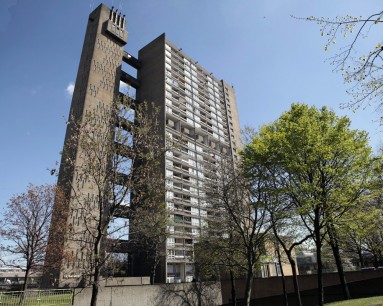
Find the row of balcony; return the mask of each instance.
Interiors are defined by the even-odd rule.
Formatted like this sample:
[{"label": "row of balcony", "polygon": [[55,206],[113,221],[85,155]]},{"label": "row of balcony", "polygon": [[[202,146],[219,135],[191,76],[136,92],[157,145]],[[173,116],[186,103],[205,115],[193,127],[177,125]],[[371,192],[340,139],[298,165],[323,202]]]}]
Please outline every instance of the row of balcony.
[{"label": "row of balcony", "polygon": [[[180,111],[187,116],[189,111],[200,118],[200,120],[208,125],[209,125],[212,129],[214,125],[217,129],[227,130],[227,124],[225,118],[222,114],[215,114],[211,109],[207,109],[200,107],[195,107],[195,104],[191,104],[191,102],[183,101],[183,99],[178,99],[178,96],[174,97],[174,92],[169,92],[169,93],[166,99],[166,105],[174,111]],[[220,123],[222,127],[219,126]],[[190,117],[192,119],[194,118]]]},{"label": "row of balcony", "polygon": [[180,92],[172,87],[172,98],[178,100],[183,98],[186,100],[185,101],[190,102],[185,99],[185,97],[190,97],[190,98],[193,102],[193,106],[207,112],[208,111],[215,113],[219,116],[223,117],[224,119],[226,116],[226,109],[224,100],[219,100],[219,105],[216,101],[216,103],[212,103],[211,101],[211,97],[209,96],[202,96],[202,95],[191,92],[190,96],[184,91]]},{"label": "row of balcony", "polygon": [[[214,119],[210,117],[206,117],[204,112],[200,112],[199,114],[195,114],[192,110],[185,110],[176,105],[171,104],[168,101],[166,107],[167,113],[174,114],[179,116],[188,122],[187,117],[196,123],[201,124],[205,126],[204,130],[212,136],[215,133],[223,137],[227,138],[227,142],[229,137],[228,131],[228,127],[226,122]],[[198,117],[200,119],[195,119]],[[192,125],[191,123],[190,121],[190,125]]]},{"label": "row of balcony", "polygon": [[[188,60],[186,61],[190,63],[190,70],[196,72],[197,76],[200,79],[206,80],[205,85],[206,83],[211,84],[211,87],[213,87],[213,81],[216,88],[218,85],[220,89],[222,85],[220,81],[215,79],[212,75],[212,74],[205,71],[197,65],[194,64],[192,59],[191,62]],[[185,66],[189,66],[189,64],[185,63],[184,57],[179,54],[178,50],[171,48],[171,50],[166,50],[170,53],[170,57],[167,58],[174,59],[174,64],[176,64],[179,68],[183,70]]]}]

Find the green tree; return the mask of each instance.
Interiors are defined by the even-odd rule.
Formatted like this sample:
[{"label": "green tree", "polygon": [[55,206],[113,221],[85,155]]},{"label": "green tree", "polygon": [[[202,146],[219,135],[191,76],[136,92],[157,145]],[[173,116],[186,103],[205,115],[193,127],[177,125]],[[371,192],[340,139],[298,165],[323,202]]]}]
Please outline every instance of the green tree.
[{"label": "green tree", "polygon": [[[334,71],[342,73],[345,82],[351,85],[347,92],[352,96],[352,100],[343,105],[354,109],[371,104],[375,104],[375,108],[382,111],[383,80],[382,76],[383,62],[382,52],[383,50],[382,35],[381,37],[383,11],[372,14],[367,17],[347,15],[334,18],[320,18],[312,16],[305,19],[319,24],[321,35],[326,37],[325,51],[329,50],[334,44],[342,44],[336,53],[329,58],[330,62],[334,67]],[[348,42],[343,45],[342,40]]]},{"label": "green tree", "polygon": [[362,196],[371,172],[371,149],[368,145],[367,133],[350,129],[350,120],[345,117],[337,117],[334,112],[329,110],[325,107],[319,109],[302,104],[293,104],[290,110],[282,115],[273,123],[263,126],[250,145],[246,146],[244,153],[245,164],[249,172],[258,167],[259,155],[264,156],[269,168],[279,168],[277,173],[280,184],[279,188],[287,195],[306,228],[312,236],[315,244],[318,264],[318,305],[324,305],[322,271],[322,245],[329,225],[336,225],[347,210],[356,205],[358,199]]},{"label": "green tree", "polygon": [[264,244],[271,225],[268,213],[265,208],[269,202],[265,177],[262,166],[253,171],[253,180],[249,181],[240,165],[235,165],[229,156],[207,169],[209,179],[205,182],[207,206],[212,209],[213,215],[208,218],[204,243],[210,245],[210,252],[221,259],[220,264],[231,274],[232,284],[232,295],[235,300],[233,279],[237,272],[246,277],[245,293],[245,305],[250,305],[253,280],[256,271],[259,267],[264,253]]},{"label": "green tree", "polygon": [[222,222],[221,216],[215,216],[210,220],[208,222],[208,226],[204,227],[202,231],[201,236],[198,242],[195,246],[195,261],[197,278],[208,281],[220,279],[228,274],[231,282],[231,296],[233,306],[237,305],[236,278],[239,276],[243,275],[243,267],[245,263],[245,260],[243,256],[241,240],[237,235],[233,228]]},{"label": "green tree", "polygon": [[[295,258],[295,248],[299,246],[311,238],[311,234],[306,231],[302,223],[292,207],[289,205],[278,205],[278,208],[275,207],[275,200],[272,206],[268,208],[271,217],[272,227],[272,231],[275,239],[278,258],[281,258],[279,245],[280,245],[286,255],[292,271],[294,288],[297,305],[301,306],[302,304],[298,280],[298,271]],[[286,291],[285,294],[285,304],[288,304]],[[283,276],[283,268],[282,270],[282,278]]]},{"label": "green tree", "polygon": [[[339,227],[339,235],[341,243],[340,248],[352,258],[354,262],[358,262],[361,268],[365,268],[365,259],[364,257],[367,252],[371,252],[371,248],[367,247],[374,244],[367,243],[374,237],[378,237],[382,221],[382,214],[381,210],[371,206],[367,201],[363,203],[360,203],[356,209],[352,209],[346,213]],[[383,245],[381,241],[378,245],[379,246]]]}]

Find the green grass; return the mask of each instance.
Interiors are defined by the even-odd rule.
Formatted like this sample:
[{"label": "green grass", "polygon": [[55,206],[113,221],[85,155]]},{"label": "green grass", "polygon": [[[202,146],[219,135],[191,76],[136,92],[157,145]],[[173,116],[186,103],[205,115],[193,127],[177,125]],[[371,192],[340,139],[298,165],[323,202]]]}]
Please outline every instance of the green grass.
[{"label": "green grass", "polygon": [[377,296],[375,297],[363,298],[359,299],[355,299],[344,301],[329,303],[325,305],[334,306],[383,306],[383,296]]}]

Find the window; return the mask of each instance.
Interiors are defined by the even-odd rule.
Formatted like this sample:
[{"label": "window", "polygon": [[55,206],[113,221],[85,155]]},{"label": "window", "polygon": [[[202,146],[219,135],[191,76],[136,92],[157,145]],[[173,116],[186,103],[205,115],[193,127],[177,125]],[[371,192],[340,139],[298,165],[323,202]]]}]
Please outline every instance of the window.
[{"label": "window", "polygon": [[173,177],[173,171],[170,170],[166,170],[166,177]]},{"label": "window", "polygon": [[191,111],[187,110],[186,113],[186,114],[188,117],[193,118],[193,113]]},{"label": "window", "polygon": [[135,115],[135,111],[132,109],[130,105],[127,105],[121,104],[119,108],[119,113],[118,115],[123,118],[131,122],[134,122]]},{"label": "window", "polygon": [[166,256],[170,259],[174,259],[175,257],[175,250],[168,250],[168,256]]},{"label": "window", "polygon": [[171,180],[166,180],[166,186],[169,188],[173,188],[173,181]]},{"label": "window", "polygon": [[174,246],[175,242],[175,238],[171,237],[169,238],[167,238],[167,245],[170,246]]},{"label": "window", "polygon": [[192,225],[195,226],[199,226],[200,224],[200,220],[196,218],[191,218]]},{"label": "window", "polygon": [[197,195],[198,194],[198,190],[196,188],[192,187],[190,187],[190,193],[194,195]]},{"label": "window", "polygon": [[120,204],[122,206],[130,206],[131,194],[131,192],[129,191],[127,191]]},{"label": "window", "polygon": [[169,199],[173,199],[174,197],[174,193],[171,191],[166,191],[166,198]]},{"label": "window", "polygon": [[108,226],[108,237],[112,239],[123,240],[128,240],[129,238],[129,220],[124,218],[116,218],[112,219]]},{"label": "window", "polygon": [[179,223],[181,223],[185,220],[183,220],[183,216],[179,215],[174,215],[174,222]]},{"label": "window", "polygon": [[130,190],[125,186],[119,185],[115,185],[113,188],[113,193],[112,198],[110,201],[111,204],[114,205],[129,206],[131,197]]},{"label": "window", "polygon": [[192,228],[192,235],[195,236],[199,236],[200,232],[199,234],[199,229],[195,228]]},{"label": "window", "polygon": [[191,207],[191,214],[194,215],[198,215],[199,213],[199,209],[194,207]]}]

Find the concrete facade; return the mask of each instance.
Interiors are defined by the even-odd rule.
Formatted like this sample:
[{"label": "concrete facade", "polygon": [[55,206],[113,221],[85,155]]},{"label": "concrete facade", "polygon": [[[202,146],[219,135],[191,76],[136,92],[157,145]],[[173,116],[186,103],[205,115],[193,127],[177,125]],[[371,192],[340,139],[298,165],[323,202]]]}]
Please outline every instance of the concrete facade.
[{"label": "concrete facade", "polygon": [[[49,276],[45,277],[44,282],[45,286],[56,285],[64,286],[78,283],[80,276],[87,267],[84,250],[84,239],[78,241],[67,239],[68,229],[72,228],[74,232],[80,232],[84,224],[80,223],[82,213],[73,199],[76,193],[84,197],[83,202],[90,200],[95,206],[96,196],[92,184],[88,182],[80,182],[76,171],[83,162],[85,157],[78,143],[74,144],[72,140],[77,137],[75,128],[73,124],[82,121],[86,113],[96,109],[101,112],[109,109],[119,91],[123,53],[123,47],[127,41],[127,34],[125,30],[125,20],[101,3],[90,15],[84,41],[68,122],[58,180],[58,186],[62,188],[65,194],[66,204],[64,208],[56,206],[53,214],[46,259],[46,264],[50,269]],[[66,230],[58,229],[56,224],[66,224]]]},{"label": "concrete facade", "polygon": [[[237,150],[242,146],[236,101],[234,88],[224,81],[218,79],[174,45],[163,34],[141,49],[136,59],[123,50],[127,40],[124,18],[102,4],[90,14],[70,111],[69,122],[78,122],[83,119],[86,113],[96,109],[101,112],[106,111],[111,107],[119,93],[120,80],[129,84],[136,92],[136,102],[153,102],[159,109],[160,132],[165,147],[170,140],[177,144],[177,148],[167,154],[161,161],[159,170],[166,179],[166,191],[163,195],[173,223],[168,228],[170,235],[165,245],[167,256],[160,262],[156,282],[191,282],[194,276],[193,257],[193,246],[198,240],[200,232],[211,212],[209,205],[205,200],[204,181],[208,175],[204,168],[205,163],[214,163],[228,157],[237,160]],[[91,202],[89,214],[97,210],[95,186],[88,182],[79,181],[77,169],[83,162],[85,157],[78,144],[74,146],[71,142],[76,135],[73,127],[70,123],[67,128],[58,182],[65,192],[66,199],[65,214],[55,208],[46,259],[47,266],[51,268],[53,260],[57,268],[51,270],[45,285],[76,286],[87,267],[87,261],[92,251],[83,243],[68,239],[69,231],[54,226],[65,222],[73,232],[81,232],[83,226],[78,205],[78,201]],[[136,276],[146,276],[150,274],[141,256],[133,256],[131,275]],[[137,80],[120,69],[123,61],[137,69]],[[77,204],[72,200],[75,194],[83,195],[83,199],[76,198]],[[67,163],[68,158],[75,163]],[[110,129],[106,126],[100,129]]]},{"label": "concrete facade", "polygon": [[137,100],[153,102],[159,110],[160,133],[164,136],[164,146],[167,141],[176,143],[178,147],[167,153],[161,164],[160,170],[166,178],[166,193],[163,198],[170,212],[172,223],[169,227],[170,236],[166,245],[167,257],[160,268],[162,276],[156,280],[162,282],[191,282],[194,276],[193,257],[193,246],[198,240],[201,229],[205,224],[207,218],[213,215],[205,194],[204,183],[208,176],[208,171],[204,168],[226,158],[238,159],[238,149],[242,146],[238,113],[234,89],[223,80],[219,80],[167,39],[164,33],[139,51],[138,58],[142,65],[136,76],[141,86],[137,90]]}]

